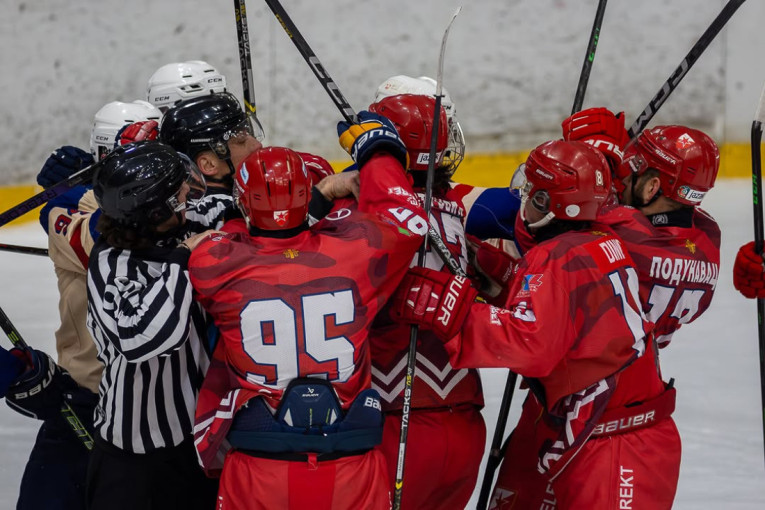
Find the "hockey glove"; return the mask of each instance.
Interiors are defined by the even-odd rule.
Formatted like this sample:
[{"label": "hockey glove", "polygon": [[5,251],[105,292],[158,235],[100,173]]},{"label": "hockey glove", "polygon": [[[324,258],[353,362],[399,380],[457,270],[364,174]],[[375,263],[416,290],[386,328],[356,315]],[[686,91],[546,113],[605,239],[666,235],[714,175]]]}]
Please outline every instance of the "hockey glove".
[{"label": "hockey glove", "polygon": [[442,272],[418,267],[414,267],[409,270],[393,296],[391,315],[396,322],[416,324],[425,329],[431,329],[442,341],[447,341],[454,337],[463,325],[472,304],[477,296],[477,292],[466,278],[455,276]]},{"label": "hockey glove", "polygon": [[26,368],[24,360],[4,348],[0,347],[0,398],[5,396],[10,386]]},{"label": "hockey glove", "polygon": [[605,108],[598,107],[583,110],[572,115],[562,122],[563,139],[567,141],[580,141],[590,144],[604,154],[614,170],[622,163],[623,149],[629,141],[629,136],[625,128],[624,111],[616,114]]},{"label": "hockey glove", "polygon": [[58,183],[67,179],[72,175],[82,169],[93,164],[94,160],[91,154],[73,146],[63,146],[52,153],[45,162],[36,179],[38,184],[44,188],[48,188]]},{"label": "hockey glove", "polygon": [[117,134],[115,138],[115,145],[120,146],[139,141],[148,140],[155,140],[159,135],[158,124],[156,121],[151,120],[149,121],[140,121],[125,125]]},{"label": "hockey glove", "polygon": [[404,169],[408,169],[408,154],[405,146],[392,122],[385,117],[366,111],[360,111],[357,116],[359,123],[353,124],[343,121],[338,123],[337,128],[340,146],[349,154],[360,169],[376,153],[382,151],[389,153],[400,161]]},{"label": "hockey glove", "polygon": [[515,258],[505,251],[475,237],[469,234],[467,238],[470,262],[481,283],[480,291],[491,298],[497,298],[508,286],[508,282],[517,269],[519,260]]},{"label": "hockey glove", "polygon": [[26,416],[42,420],[47,420],[58,415],[65,400],[65,393],[75,391],[78,387],[77,383],[72,379],[68,372],[56,364],[48,355],[41,351],[13,349],[11,353],[23,356],[27,361],[28,367],[27,371],[20,375],[15,382],[8,390],[6,401],[9,407]]},{"label": "hockey glove", "polygon": [[734,263],[733,273],[733,282],[736,289],[747,298],[765,298],[765,270],[764,261],[762,255],[755,252],[754,247],[754,240],[740,247]]}]

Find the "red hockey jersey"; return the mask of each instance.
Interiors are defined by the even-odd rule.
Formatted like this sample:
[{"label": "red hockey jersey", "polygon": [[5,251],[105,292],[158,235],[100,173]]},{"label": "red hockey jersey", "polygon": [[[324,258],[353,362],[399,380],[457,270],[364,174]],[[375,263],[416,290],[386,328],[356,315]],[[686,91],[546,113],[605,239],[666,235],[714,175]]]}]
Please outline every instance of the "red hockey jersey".
[{"label": "red hockey jersey", "polygon": [[719,275],[721,230],[712,217],[700,208],[686,209],[648,216],[631,207],[619,206],[606,211],[599,216],[598,223],[606,226],[622,239],[637,268],[640,282],[640,296],[647,318],[655,324],[654,334],[659,347],[667,346],[674,332],[683,324],[691,322],[697,318],[709,307]]},{"label": "red hockey jersey", "polygon": [[[421,329],[418,333],[415,376],[413,386],[411,407],[415,409],[430,408],[440,408],[465,403],[472,403],[482,407],[483,399],[480,378],[475,368],[453,368],[442,343],[432,332]],[[391,322],[386,313],[381,313],[375,321],[370,336],[372,352],[372,385],[380,393],[384,411],[401,410],[403,403],[403,391],[405,383],[407,355],[410,338],[410,326]],[[464,223],[467,212],[462,200],[463,196],[472,190],[472,186],[460,185],[441,193],[434,194],[431,209],[431,224],[439,234],[450,251],[464,269],[467,265],[467,247],[465,239]],[[425,266],[434,270],[449,271],[439,256],[431,248],[426,255]],[[417,256],[411,262],[412,267],[416,264]]]},{"label": "red hockey jersey", "polygon": [[289,238],[252,237],[241,232],[241,225],[231,225],[232,234],[216,237],[201,244],[193,251],[189,264],[191,280],[200,301],[213,318],[220,331],[221,339],[200,394],[196,414],[195,441],[203,465],[210,474],[222,467],[225,439],[236,411],[250,398],[262,396],[271,407],[277,407],[283,390],[293,378],[311,376],[325,378],[333,384],[343,407],[347,409],[359,392],[370,387],[370,353],[367,336],[372,320],[401,280],[426,231],[424,214],[399,164],[391,156],[379,155],[368,162],[361,175],[361,194],[357,209],[338,208],[309,229]]},{"label": "red hockey jersey", "polygon": [[620,239],[602,232],[568,232],[533,247],[525,256],[510,286],[509,298],[504,309],[478,302],[473,305],[461,334],[445,344],[455,367],[506,367],[534,381],[535,392],[545,404],[550,427],[554,428],[552,439],[540,447],[540,469],[551,472],[564,457],[570,458],[589,436],[613,394],[619,372],[645,353],[645,339],[652,326],[646,319],[639,304],[638,281],[633,262]]}]

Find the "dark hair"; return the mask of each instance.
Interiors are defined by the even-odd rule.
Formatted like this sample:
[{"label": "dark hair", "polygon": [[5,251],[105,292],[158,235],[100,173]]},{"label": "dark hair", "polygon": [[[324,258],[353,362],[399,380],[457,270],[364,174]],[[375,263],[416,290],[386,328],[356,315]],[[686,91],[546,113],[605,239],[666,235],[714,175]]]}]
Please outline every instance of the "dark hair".
[{"label": "dark hair", "polygon": [[133,227],[126,226],[111,218],[105,214],[101,214],[96,225],[96,229],[107,244],[115,248],[128,249],[138,249],[151,247],[153,244],[152,240],[145,232]]}]

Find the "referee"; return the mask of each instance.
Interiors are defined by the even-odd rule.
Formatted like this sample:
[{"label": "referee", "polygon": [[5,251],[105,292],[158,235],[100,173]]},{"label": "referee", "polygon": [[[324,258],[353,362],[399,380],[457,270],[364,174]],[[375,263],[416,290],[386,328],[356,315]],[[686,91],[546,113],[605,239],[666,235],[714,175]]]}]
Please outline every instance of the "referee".
[{"label": "referee", "polygon": [[94,192],[102,213],[97,227],[101,235],[91,254],[88,272],[88,326],[97,345],[99,358],[105,364],[95,416],[95,446],[88,469],[88,506],[91,510],[152,508],[193,510],[215,508],[216,483],[206,478],[199,467],[191,435],[197,394],[210,360],[205,340],[206,325],[204,313],[193,299],[187,268],[190,251],[208,232],[198,233],[221,220],[225,206],[210,201],[230,201],[230,197],[215,194],[198,203],[194,202],[204,194],[204,182],[195,164],[168,146],[151,140],[117,148],[104,160],[94,179]]}]

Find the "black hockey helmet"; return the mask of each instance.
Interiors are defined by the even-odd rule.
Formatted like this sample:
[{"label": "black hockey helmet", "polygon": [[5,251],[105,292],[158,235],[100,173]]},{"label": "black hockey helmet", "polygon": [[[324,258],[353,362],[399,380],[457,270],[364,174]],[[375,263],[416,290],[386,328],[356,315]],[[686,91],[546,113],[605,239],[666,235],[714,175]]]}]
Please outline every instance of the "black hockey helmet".
[{"label": "black hockey helmet", "polygon": [[195,164],[186,156],[177,152],[171,147],[157,141],[142,141],[121,146],[113,150],[100,164],[94,176],[93,187],[96,200],[103,213],[118,223],[133,228],[159,225],[175,214],[181,214],[185,209],[185,202],[181,202],[177,196],[185,181],[191,184],[186,200],[199,199],[204,193],[204,180]]},{"label": "black hockey helmet", "polygon": [[213,150],[221,159],[230,160],[230,153],[227,142],[232,137],[245,132],[259,140],[263,140],[263,130],[256,117],[245,114],[239,102],[231,93],[222,92],[191,98],[178,103],[164,114],[160,127],[160,140],[195,160],[197,155],[203,150]]}]

